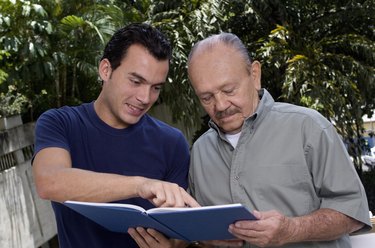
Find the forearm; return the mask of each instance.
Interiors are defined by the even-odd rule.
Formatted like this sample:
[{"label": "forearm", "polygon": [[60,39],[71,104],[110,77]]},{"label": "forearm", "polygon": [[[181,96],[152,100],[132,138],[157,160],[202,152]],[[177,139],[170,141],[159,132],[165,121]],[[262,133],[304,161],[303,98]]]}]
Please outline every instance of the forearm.
[{"label": "forearm", "polygon": [[40,175],[37,181],[37,187],[39,195],[43,198],[54,201],[61,202],[68,200],[86,201],[105,202],[114,201],[138,196],[136,190],[140,184],[142,184],[145,179],[141,177],[129,177],[113,174],[100,173],[89,171],[72,168],[67,168],[56,171],[52,174],[48,173],[44,176]]},{"label": "forearm", "polygon": [[333,240],[338,238],[345,234],[353,232],[361,228],[363,225],[362,223],[347,216],[341,213],[331,209],[320,209],[308,215],[299,217],[292,218],[289,226],[290,238],[292,243],[304,241],[320,241]]},{"label": "forearm", "polygon": [[70,154],[66,150],[59,148],[47,148],[40,151],[35,157],[33,163],[33,175],[37,191],[41,198],[59,202],[63,202],[67,200],[107,202],[126,199],[136,197],[140,197],[148,200],[156,206],[200,206],[183,188],[181,188],[178,184],[139,176],[129,176],[97,172],[75,168],[72,168]]},{"label": "forearm", "polygon": [[59,148],[47,148],[40,151],[35,157],[33,163],[33,175],[38,193],[41,198],[59,202],[69,200],[106,202],[129,198],[137,196],[137,188],[147,180],[142,177],[129,177],[120,175],[90,171],[76,168],[72,168],[70,156],[67,150]]}]

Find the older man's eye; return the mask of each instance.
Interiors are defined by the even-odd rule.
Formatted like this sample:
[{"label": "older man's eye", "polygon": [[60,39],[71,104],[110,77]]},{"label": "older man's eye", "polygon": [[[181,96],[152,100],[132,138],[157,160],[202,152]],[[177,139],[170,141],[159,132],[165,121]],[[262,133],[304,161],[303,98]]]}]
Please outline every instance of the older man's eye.
[{"label": "older man's eye", "polygon": [[201,100],[203,103],[209,103],[211,101],[212,97],[210,96],[206,96],[208,97],[202,97]]},{"label": "older man's eye", "polygon": [[235,92],[234,88],[229,89],[223,90],[224,93],[228,95],[234,94],[234,90]]}]

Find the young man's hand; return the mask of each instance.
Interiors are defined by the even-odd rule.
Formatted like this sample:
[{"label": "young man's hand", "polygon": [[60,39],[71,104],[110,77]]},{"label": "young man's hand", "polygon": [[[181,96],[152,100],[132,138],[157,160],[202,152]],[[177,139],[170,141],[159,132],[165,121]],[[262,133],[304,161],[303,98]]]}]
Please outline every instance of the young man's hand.
[{"label": "young man's hand", "polygon": [[136,189],[136,194],[140,197],[147,199],[152,202],[155,206],[160,207],[183,207],[187,206],[192,207],[198,207],[200,206],[193,197],[190,196],[183,188],[176,184],[162,181],[158,180],[142,178],[145,179],[141,181]]}]

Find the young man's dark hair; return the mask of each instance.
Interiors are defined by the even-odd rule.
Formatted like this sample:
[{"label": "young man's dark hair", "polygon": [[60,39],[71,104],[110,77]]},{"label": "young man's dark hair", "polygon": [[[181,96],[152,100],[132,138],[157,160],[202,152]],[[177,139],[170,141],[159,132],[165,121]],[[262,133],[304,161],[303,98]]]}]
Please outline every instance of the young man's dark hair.
[{"label": "young man's dark hair", "polygon": [[154,57],[159,60],[170,60],[172,55],[172,51],[170,43],[163,33],[162,33],[156,28],[144,23],[135,23],[124,27],[116,31],[106,46],[101,60],[108,59],[111,65],[112,70],[115,70],[120,64],[122,60],[126,55],[129,47],[134,44],[138,44],[144,46],[150,53]]}]

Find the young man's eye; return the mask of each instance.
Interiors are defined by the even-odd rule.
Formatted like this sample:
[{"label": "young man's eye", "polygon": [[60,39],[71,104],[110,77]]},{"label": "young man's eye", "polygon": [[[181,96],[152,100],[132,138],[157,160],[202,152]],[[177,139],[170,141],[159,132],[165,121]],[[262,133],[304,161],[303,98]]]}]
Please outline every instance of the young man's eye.
[{"label": "young man's eye", "polygon": [[163,88],[162,87],[160,84],[159,86],[155,86],[154,89],[158,91],[159,91]]},{"label": "young man's eye", "polygon": [[134,84],[140,84],[140,81],[134,79],[130,79],[130,82]]}]

